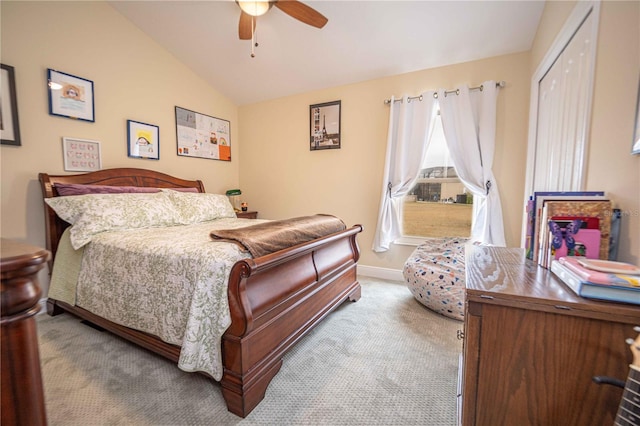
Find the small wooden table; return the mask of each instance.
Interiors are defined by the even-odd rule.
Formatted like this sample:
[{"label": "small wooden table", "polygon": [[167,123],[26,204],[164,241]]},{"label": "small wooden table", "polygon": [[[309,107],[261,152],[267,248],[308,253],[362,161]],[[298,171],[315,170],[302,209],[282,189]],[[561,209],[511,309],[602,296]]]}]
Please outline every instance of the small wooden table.
[{"label": "small wooden table", "polygon": [[236,215],[238,218],[255,219],[257,218],[258,212],[256,211],[239,211],[241,212],[236,212]]},{"label": "small wooden table", "polygon": [[39,300],[42,293],[38,283],[37,274],[45,265],[51,253],[44,249],[2,238],[0,242],[0,251],[1,285],[0,289],[1,365],[1,425],[46,425],[46,414],[44,401],[35,316],[40,309]]}]

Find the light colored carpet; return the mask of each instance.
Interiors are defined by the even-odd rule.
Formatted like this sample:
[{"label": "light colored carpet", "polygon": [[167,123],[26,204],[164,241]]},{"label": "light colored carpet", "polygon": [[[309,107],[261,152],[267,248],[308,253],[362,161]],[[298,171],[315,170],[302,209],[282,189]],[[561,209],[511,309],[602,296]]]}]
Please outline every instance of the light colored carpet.
[{"label": "light colored carpet", "polygon": [[270,384],[264,400],[244,420],[228,412],[217,383],[198,374],[185,373],[170,362],[108,333],[95,330],[68,314],[52,317],[40,314],[37,321],[47,414],[50,425],[357,425],[456,425],[456,381],[461,344],[455,333],[463,323],[433,313],[415,300],[403,283],[387,282],[361,277],[362,297],[357,303],[345,303],[329,316],[285,356],[282,368]]}]

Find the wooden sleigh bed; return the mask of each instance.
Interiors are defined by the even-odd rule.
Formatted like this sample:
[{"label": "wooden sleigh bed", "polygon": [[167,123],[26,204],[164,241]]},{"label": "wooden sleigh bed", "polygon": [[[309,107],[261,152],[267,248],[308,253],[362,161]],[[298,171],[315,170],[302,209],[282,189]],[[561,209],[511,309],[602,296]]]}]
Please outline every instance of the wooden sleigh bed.
[{"label": "wooden sleigh bed", "polygon": [[[345,301],[358,301],[361,290],[356,275],[356,265],[360,255],[355,236],[363,229],[359,224],[339,232],[256,258],[243,259],[232,266],[228,284],[228,296],[231,324],[223,335],[221,345],[223,373],[220,385],[229,411],[241,417],[247,416],[261,401],[271,380],[281,368],[283,355],[328,314]],[[205,192],[203,183],[199,180],[185,180],[152,170],[129,168],[116,168],[75,175],[50,175],[42,172],[39,176],[44,198],[57,197],[56,184],[70,184],[172,188],[194,188],[199,192]],[[49,298],[47,302],[47,310],[50,315],[55,315],[66,311],[173,361],[178,362],[181,348],[163,341],[152,335],[108,321],[80,307]],[[54,262],[63,231],[71,225],[61,219],[45,202],[46,240]]]}]

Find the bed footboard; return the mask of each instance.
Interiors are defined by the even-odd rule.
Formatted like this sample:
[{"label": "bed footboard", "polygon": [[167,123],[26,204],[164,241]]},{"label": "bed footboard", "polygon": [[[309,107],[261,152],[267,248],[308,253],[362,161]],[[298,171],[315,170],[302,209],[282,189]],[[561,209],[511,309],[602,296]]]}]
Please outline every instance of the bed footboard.
[{"label": "bed footboard", "polygon": [[261,401],[271,380],[281,367],[283,355],[329,313],[346,300],[357,301],[360,297],[360,286],[356,276],[356,265],[359,258],[359,249],[356,242],[356,234],[362,231],[362,227],[357,225],[342,232],[263,257],[238,262],[232,269],[229,284],[229,301],[232,323],[223,336],[222,349],[224,372],[221,382],[223,395],[230,412],[245,418]]}]

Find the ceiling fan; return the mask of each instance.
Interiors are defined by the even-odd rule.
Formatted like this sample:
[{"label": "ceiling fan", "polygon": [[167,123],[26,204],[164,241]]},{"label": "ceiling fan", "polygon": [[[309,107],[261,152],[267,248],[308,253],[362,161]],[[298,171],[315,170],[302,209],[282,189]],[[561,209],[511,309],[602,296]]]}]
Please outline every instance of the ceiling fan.
[{"label": "ceiling fan", "polygon": [[239,38],[242,40],[251,40],[254,38],[256,22],[256,17],[263,15],[271,9],[274,5],[288,15],[304,23],[321,29],[328,22],[327,18],[312,8],[297,0],[277,0],[267,1],[235,0],[241,9],[241,13],[239,23]]}]

